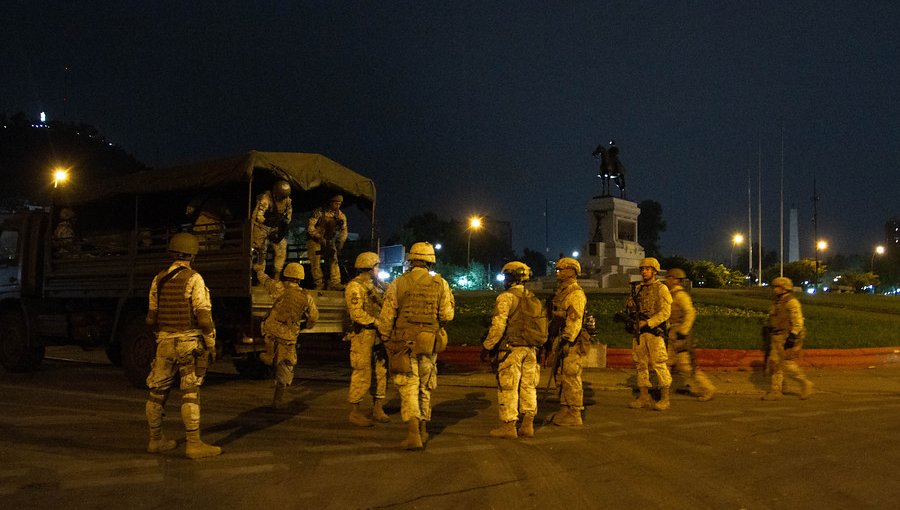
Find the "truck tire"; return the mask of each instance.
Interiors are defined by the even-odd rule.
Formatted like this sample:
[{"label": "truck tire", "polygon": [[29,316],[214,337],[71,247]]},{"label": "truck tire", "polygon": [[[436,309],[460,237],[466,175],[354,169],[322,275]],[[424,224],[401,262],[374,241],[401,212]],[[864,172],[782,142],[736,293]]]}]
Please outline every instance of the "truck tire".
[{"label": "truck tire", "polygon": [[30,346],[24,314],[17,310],[8,310],[0,313],[0,363],[7,370],[11,372],[25,372],[34,370],[39,366],[44,356],[44,346]]},{"label": "truck tire", "polygon": [[127,317],[121,329],[119,340],[121,347],[121,364],[127,379],[137,388],[147,388],[146,382],[156,350],[156,339],[153,330],[146,325],[144,315],[136,313]]}]

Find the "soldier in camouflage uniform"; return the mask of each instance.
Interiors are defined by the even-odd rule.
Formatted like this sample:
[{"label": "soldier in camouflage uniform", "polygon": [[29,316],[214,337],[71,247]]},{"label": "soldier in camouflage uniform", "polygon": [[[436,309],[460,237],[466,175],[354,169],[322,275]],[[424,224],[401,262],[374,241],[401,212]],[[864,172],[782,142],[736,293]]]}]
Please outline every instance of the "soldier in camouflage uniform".
[{"label": "soldier in camouflage uniform", "polygon": [[383,292],[376,283],[378,267],[380,261],[378,255],[372,252],[365,252],[358,255],[354,265],[358,275],[346,285],[345,298],[353,330],[346,337],[351,342],[350,353],[350,361],[352,369],[348,399],[351,407],[349,418],[350,423],[363,427],[372,426],[373,422],[359,410],[360,403],[371,388],[371,381],[374,367],[375,381],[372,419],[385,424],[391,420],[382,409],[386,393],[387,379],[386,352],[382,342],[377,333],[377,322],[381,312],[383,297]]},{"label": "soldier in camouflage uniform", "polygon": [[60,210],[59,215],[59,220],[53,232],[52,241],[52,246],[55,252],[61,256],[69,256],[75,254],[78,250],[78,244],[76,239],[74,227],[75,219],[75,213],[71,208],[65,207]]},{"label": "soldier in camouflage uniform", "polygon": [[769,313],[767,327],[769,342],[769,351],[767,367],[771,375],[771,389],[763,396],[763,400],[779,400],[782,394],[784,371],[801,384],[800,399],[806,399],[813,393],[813,385],[796,362],[800,355],[805,335],[804,320],[799,300],[792,294],[793,284],[789,278],[778,277],[771,281],[775,298]]},{"label": "soldier in camouflage uniform", "polygon": [[147,450],[152,454],[176,448],[175,440],[166,439],[161,432],[164,409],[170,391],[177,379],[182,395],[181,415],[186,431],[186,457],[194,459],[220,455],[221,448],[204,443],[200,437],[200,416],[199,391],[209,364],[215,359],[216,332],[211,313],[211,302],[209,292],[201,275],[190,268],[190,263],[199,250],[199,242],[191,233],[176,233],[170,240],[168,248],[175,260],[168,269],[159,273],[150,284],[147,324],[155,328],[157,344],[156,353],[147,382],[150,393],[145,409],[150,431],[150,439]]},{"label": "soldier in camouflage uniform", "polygon": [[348,236],[347,220],[345,214],[340,210],[343,200],[342,195],[335,195],[330,198],[328,207],[320,207],[314,210],[309,219],[307,233],[307,247],[312,275],[317,289],[326,289],[322,267],[322,260],[329,268],[329,277],[328,288],[334,290],[342,290],[340,268],[338,262],[338,254],[342,249]]},{"label": "soldier in camouflage uniform", "polygon": [[[640,263],[641,281],[636,287],[637,303],[630,296],[625,307],[630,310],[639,310],[640,319],[637,325],[638,332],[632,343],[633,359],[636,365],[637,378],[639,397],[628,405],[633,409],[650,408],[662,411],[670,408],[670,388],[672,380],[667,364],[668,356],[664,338],[666,322],[671,314],[672,297],[667,287],[655,277],[661,268],[657,259],[651,257],[642,259]],[[651,366],[657,375],[661,396],[659,401],[654,403],[649,394],[650,383],[649,370]]]},{"label": "soldier in camouflage uniform", "polygon": [[421,449],[428,438],[426,424],[431,418],[431,395],[437,384],[436,352],[443,349],[438,344],[447,340],[443,325],[454,318],[454,300],[448,284],[440,275],[430,275],[429,270],[436,260],[433,246],[429,243],[421,242],[413,245],[408,256],[410,269],[391,283],[386,291],[378,328],[382,338],[389,339],[386,345],[389,355],[390,369],[401,396],[401,417],[408,427],[407,437],[401,442],[401,447],[407,449]]},{"label": "soldier in camouflage uniform", "polygon": [[265,269],[266,257],[269,242],[273,245],[274,258],[273,263],[275,280],[280,279],[286,260],[287,247],[286,230],[292,219],[291,187],[287,181],[281,180],[276,182],[271,191],[266,191],[257,197],[252,218],[253,223],[252,234],[252,248],[254,252],[254,270],[258,272]]},{"label": "soldier in camouflage uniform", "polygon": [[686,277],[685,272],[679,268],[673,268],[666,273],[666,284],[673,298],[668,334],[668,362],[670,370],[687,378],[694,388],[700,401],[710,401],[717,390],[703,371],[696,366],[692,330],[696,316],[696,312],[689,294],[681,284]]},{"label": "soldier in camouflage uniform", "polygon": [[[556,262],[557,289],[552,302],[552,324],[550,334],[554,339],[553,349],[556,356],[562,356],[563,359],[555,376],[560,383],[560,410],[551,417],[552,424],[562,426],[579,427],[583,425],[582,413],[584,409],[582,372],[585,358],[589,348],[589,336],[586,342],[581,334],[587,300],[584,291],[576,282],[581,270],[580,263],[573,258],[563,257]],[[558,324],[559,328],[553,327]]]},{"label": "soldier in camouflage uniform", "polygon": [[[531,292],[525,289],[524,283],[530,279],[531,270],[524,262],[512,261],[503,266],[504,284],[506,290],[497,297],[490,328],[482,345],[485,352],[497,348],[498,364],[497,369],[499,414],[501,426],[490,431],[492,437],[503,438],[532,437],[534,433],[533,423],[537,410],[537,394],[536,389],[540,375],[537,353],[538,348],[547,338],[541,338],[538,342],[529,341],[524,335],[524,326],[521,321],[529,319],[517,312],[519,303],[526,294],[534,296]],[[522,419],[521,426],[516,431],[516,422],[521,414]]]},{"label": "soldier in camouflage uniform", "polygon": [[277,409],[281,407],[284,389],[292,384],[297,358],[297,338],[301,330],[314,326],[319,316],[316,305],[311,295],[298,284],[304,277],[303,267],[298,263],[292,261],[284,270],[283,281],[272,280],[261,269],[257,274],[260,282],[274,299],[273,305],[260,327],[265,339],[266,351],[259,356],[264,363],[275,366],[275,387],[272,408]]}]

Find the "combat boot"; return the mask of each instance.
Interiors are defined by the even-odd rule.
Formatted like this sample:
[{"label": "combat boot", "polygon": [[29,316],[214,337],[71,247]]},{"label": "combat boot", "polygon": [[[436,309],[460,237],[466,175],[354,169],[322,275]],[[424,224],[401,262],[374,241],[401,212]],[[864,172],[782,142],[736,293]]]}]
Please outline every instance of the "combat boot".
[{"label": "combat boot", "polygon": [[377,422],[382,423],[387,423],[391,421],[389,416],[385,413],[383,409],[383,405],[384,399],[376,398],[373,402],[372,419]]},{"label": "combat boot", "polygon": [[808,399],[813,392],[813,383],[807,379],[802,381],[803,386],[800,393],[800,399],[804,400]]},{"label": "combat boot", "polygon": [[505,439],[517,439],[516,422],[514,421],[509,421],[507,422],[501,422],[500,426],[491,430],[489,434],[491,437]]},{"label": "combat boot", "polygon": [[198,459],[207,457],[218,456],[221,452],[221,448],[216,446],[205,444],[200,437],[200,418],[199,405],[194,403],[184,403],[181,408],[183,421],[185,425],[187,442],[186,445],[186,456],[191,459]]},{"label": "combat boot", "polygon": [[706,374],[698,369],[695,372],[695,378],[701,389],[698,396],[698,401],[705,402],[711,400],[716,392],[716,388],[709,379]]},{"label": "combat boot", "polygon": [[698,401],[705,402],[713,399],[714,395],[715,395],[716,391],[715,389],[707,389],[698,397]]},{"label": "combat boot", "polygon": [[670,388],[665,388],[661,388],[661,397],[659,401],[653,404],[653,409],[658,411],[662,411],[670,409]]},{"label": "combat boot", "polygon": [[427,420],[419,420],[419,433],[423,446],[427,442],[430,436],[427,431]]},{"label": "combat boot", "polygon": [[583,424],[581,416],[581,411],[570,406],[564,406],[554,417],[553,424],[558,426],[577,427],[581,427]]},{"label": "combat boot", "polygon": [[356,426],[361,427],[369,427],[373,426],[373,422],[362,413],[359,410],[359,403],[351,403],[351,411],[349,415],[349,419],[350,423]]},{"label": "combat boot", "polygon": [[271,407],[272,409],[277,410],[283,408],[283,396],[285,388],[283,384],[276,382],[274,389],[273,399]]},{"label": "combat boot", "polygon": [[518,435],[522,437],[534,437],[534,427],[533,429],[534,416],[532,415],[524,414],[522,420],[518,430]]},{"label": "combat boot", "polygon": [[775,401],[779,400],[782,396],[782,392],[779,390],[771,390],[764,395],[761,399],[767,401]]},{"label": "combat boot", "polygon": [[649,388],[645,387],[639,387],[639,397],[629,403],[629,407],[633,409],[650,408],[653,404],[652,400],[649,394]]},{"label": "combat boot", "polygon": [[162,434],[162,428],[163,406],[156,402],[148,401],[145,406],[146,415],[148,420],[149,428],[149,441],[147,449],[148,453],[158,453],[176,448],[176,441],[168,439]]},{"label": "combat boot", "polygon": [[416,418],[410,418],[407,424],[408,426],[408,433],[406,438],[401,443],[401,448],[409,450],[422,449],[423,445],[419,430],[419,420]]}]

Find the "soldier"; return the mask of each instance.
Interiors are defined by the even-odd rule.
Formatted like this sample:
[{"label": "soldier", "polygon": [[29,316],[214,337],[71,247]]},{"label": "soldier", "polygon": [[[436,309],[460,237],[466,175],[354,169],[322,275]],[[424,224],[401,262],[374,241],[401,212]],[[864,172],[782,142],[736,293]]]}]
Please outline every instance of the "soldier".
[{"label": "soldier", "polygon": [[328,207],[320,207],[314,210],[308,222],[307,237],[307,249],[313,277],[317,289],[326,289],[321,265],[323,260],[329,268],[329,279],[328,288],[335,290],[342,290],[340,270],[338,262],[338,255],[343,247],[348,235],[347,219],[344,213],[340,210],[343,200],[342,195],[335,195],[330,198]]},{"label": "soldier", "polygon": [[390,421],[383,409],[387,383],[387,355],[383,344],[377,333],[377,322],[380,315],[383,301],[383,291],[376,283],[377,272],[380,261],[378,255],[372,252],[364,252],[357,256],[354,265],[358,275],[346,285],[345,298],[353,329],[347,336],[351,343],[350,352],[350,361],[352,369],[348,399],[351,407],[349,418],[350,423],[363,427],[372,426],[373,422],[358,409],[365,395],[369,392],[374,365],[375,382],[372,419],[385,424]]},{"label": "soldier", "polygon": [[175,441],[166,439],[161,432],[165,404],[177,375],[182,395],[181,415],[186,431],[186,457],[195,459],[219,455],[222,448],[205,444],[200,437],[200,416],[199,391],[208,367],[215,359],[216,332],[211,313],[211,304],[209,292],[201,275],[189,267],[199,248],[198,240],[190,233],[177,233],[170,239],[168,250],[174,258],[172,265],[154,278],[150,288],[147,324],[155,327],[157,340],[156,354],[147,381],[150,393],[145,409],[150,431],[148,452],[157,453],[175,448]]},{"label": "soldier", "polygon": [[193,224],[192,232],[197,236],[202,251],[220,249],[225,239],[226,227],[226,222],[231,220],[231,212],[226,203],[219,196],[206,193],[196,197],[186,206],[185,215]]},{"label": "soldier", "polygon": [[579,427],[583,425],[582,412],[584,410],[582,372],[585,357],[588,353],[590,338],[585,343],[582,329],[587,299],[583,290],[576,281],[581,270],[580,263],[573,258],[563,257],[555,263],[557,286],[552,302],[552,323],[550,329],[550,336],[553,340],[552,358],[556,360],[553,374],[560,383],[560,410],[549,418],[552,423],[559,426]]},{"label": "soldier", "polygon": [[75,216],[74,210],[68,207],[63,207],[59,213],[59,220],[53,232],[52,245],[57,254],[64,256],[70,256],[77,252],[78,248],[74,230]]},{"label": "soldier", "polygon": [[279,280],[286,261],[287,245],[286,233],[292,218],[291,186],[287,181],[280,180],[275,183],[271,191],[266,191],[257,197],[253,215],[252,243],[254,266],[254,270],[258,272],[265,269],[267,251],[269,243],[273,244],[274,258],[274,276],[275,280]]},{"label": "soldier", "polygon": [[442,350],[446,343],[446,334],[443,329],[443,325],[454,318],[454,300],[448,284],[440,275],[431,275],[429,270],[436,260],[433,246],[426,242],[419,242],[412,245],[408,258],[410,269],[391,283],[386,291],[378,328],[381,337],[389,339],[386,346],[389,356],[390,369],[401,396],[401,417],[408,427],[407,437],[401,443],[401,447],[407,449],[421,449],[428,438],[426,424],[431,418],[431,395],[437,384],[436,352]]},{"label": "soldier", "polygon": [[767,327],[769,342],[769,351],[767,367],[771,375],[771,389],[761,398],[771,401],[781,399],[784,373],[785,371],[802,385],[800,399],[806,399],[813,393],[813,384],[806,376],[797,363],[805,336],[804,319],[799,301],[793,294],[793,282],[787,277],[776,277],[772,282],[775,298],[769,313]]},{"label": "soldier", "polygon": [[[670,318],[672,298],[668,288],[655,278],[661,267],[657,259],[651,257],[640,260],[641,281],[633,290],[635,297],[629,297],[625,308],[640,313],[637,328],[632,344],[633,357],[636,367],[639,397],[628,405],[634,409],[647,408],[662,411],[670,408],[670,396],[671,376],[667,364],[668,357],[664,338],[666,334],[666,321]],[[650,383],[649,372],[650,365],[656,373],[661,392],[660,400],[654,403],[649,394]]]},{"label": "soldier", "polygon": [[[490,431],[492,437],[503,438],[534,437],[533,421],[537,411],[537,397],[536,388],[540,375],[536,349],[546,341],[546,313],[540,300],[523,286],[530,278],[532,270],[523,262],[513,261],[503,266],[504,286],[506,290],[497,297],[490,328],[482,345],[485,351],[497,350],[498,403],[501,426]],[[539,317],[525,311],[531,303],[537,305]],[[520,427],[516,431],[516,422],[521,414],[522,420]]]},{"label": "soldier", "polygon": [[710,401],[717,390],[705,373],[696,366],[693,341],[692,329],[696,316],[696,312],[689,294],[681,284],[686,275],[681,268],[673,268],[666,273],[666,284],[672,296],[671,316],[669,320],[668,341],[668,362],[670,369],[687,378],[696,386],[699,401]]},{"label": "soldier", "polygon": [[260,283],[274,299],[273,305],[262,324],[261,331],[265,339],[266,352],[261,353],[260,358],[263,363],[275,366],[275,387],[272,408],[277,409],[281,408],[284,389],[292,384],[294,376],[294,368],[297,362],[297,337],[302,329],[314,326],[319,316],[315,302],[306,290],[300,287],[299,283],[304,277],[303,267],[299,263],[293,262],[286,266],[282,281],[274,280],[267,275],[264,270],[259,270],[257,274]]}]

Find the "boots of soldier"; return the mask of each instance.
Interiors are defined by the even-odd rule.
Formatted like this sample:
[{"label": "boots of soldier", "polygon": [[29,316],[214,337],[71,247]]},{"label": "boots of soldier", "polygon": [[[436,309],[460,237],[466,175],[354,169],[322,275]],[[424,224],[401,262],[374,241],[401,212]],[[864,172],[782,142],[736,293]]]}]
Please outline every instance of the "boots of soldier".
[{"label": "boots of soldier", "polygon": [[407,436],[401,443],[401,447],[408,450],[423,449],[423,443],[419,431],[419,420],[416,418],[412,418],[407,422],[408,428]]},{"label": "boots of soldier", "polygon": [[534,437],[534,429],[533,425],[534,421],[534,416],[532,415],[524,414],[522,420],[518,430],[518,435],[522,437]]},{"label": "boots of soldier", "polygon": [[658,411],[662,411],[670,409],[670,388],[666,387],[661,389],[661,397],[659,401],[653,404],[653,409]]},{"label": "boots of soldier", "polygon": [[629,403],[629,407],[633,409],[650,408],[653,403],[651,398],[649,394],[649,388],[645,387],[639,387],[639,397],[631,402]]},{"label": "boots of soldier", "polygon": [[385,413],[383,409],[383,405],[384,399],[376,398],[373,402],[372,419],[377,422],[382,423],[386,423],[390,422],[390,417]]},{"label": "boots of soldier", "polygon": [[427,442],[430,436],[427,430],[427,420],[419,420],[419,433],[423,446]]},{"label": "boots of soldier", "polygon": [[273,399],[272,403],[271,408],[275,410],[282,409],[283,407],[283,397],[285,389],[285,385],[276,382],[274,389]]},{"label": "boots of soldier", "polygon": [[149,426],[149,441],[147,449],[148,453],[158,453],[176,448],[176,441],[165,438],[162,431],[163,406],[156,402],[148,401],[145,406],[145,410]]},{"label": "boots of soldier", "polygon": [[358,427],[369,427],[373,426],[373,422],[362,413],[359,409],[359,403],[351,403],[351,410],[349,415],[349,419],[350,423]]},{"label": "boots of soldier", "polygon": [[220,447],[209,445],[203,442],[200,437],[200,412],[199,405],[194,403],[186,403],[181,406],[182,418],[185,426],[187,442],[186,445],[186,456],[191,459],[197,459],[219,455],[222,452]]},{"label": "boots of soldier", "polygon": [[575,427],[579,427],[583,425],[580,410],[570,406],[564,406],[554,417],[553,424],[560,426]]},{"label": "boots of soldier", "polygon": [[516,421],[509,421],[507,422],[501,422],[500,426],[491,430],[489,434],[491,437],[505,439],[515,439],[518,437],[516,429]]},{"label": "boots of soldier", "polygon": [[705,374],[701,371],[697,370],[694,377],[700,388],[698,399],[699,401],[703,402],[711,400],[716,392],[716,388]]},{"label": "boots of soldier", "polygon": [[813,392],[813,383],[807,379],[802,380],[802,388],[800,394],[800,399],[807,400]]}]

